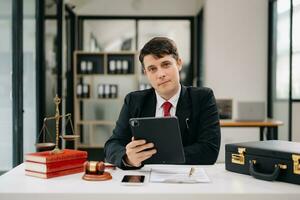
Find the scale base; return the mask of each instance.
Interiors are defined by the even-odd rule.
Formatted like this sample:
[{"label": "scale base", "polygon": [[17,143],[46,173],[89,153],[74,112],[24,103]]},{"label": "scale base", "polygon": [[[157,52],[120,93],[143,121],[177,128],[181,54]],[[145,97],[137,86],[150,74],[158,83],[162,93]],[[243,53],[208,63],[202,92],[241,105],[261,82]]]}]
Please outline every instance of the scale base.
[{"label": "scale base", "polygon": [[64,151],[60,149],[57,147],[51,151],[51,154],[57,154],[65,152]]}]

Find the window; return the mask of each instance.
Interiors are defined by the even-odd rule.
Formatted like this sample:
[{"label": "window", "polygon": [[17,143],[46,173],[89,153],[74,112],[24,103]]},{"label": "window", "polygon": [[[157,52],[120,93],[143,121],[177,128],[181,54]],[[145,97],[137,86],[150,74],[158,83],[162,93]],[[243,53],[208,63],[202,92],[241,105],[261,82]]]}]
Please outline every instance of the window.
[{"label": "window", "polygon": [[300,29],[299,25],[300,21],[300,0],[279,0],[275,1],[270,1],[269,5],[272,7],[272,11],[273,17],[271,18],[273,27],[271,48],[274,50],[270,59],[272,64],[272,85],[272,97],[268,99],[271,106],[269,109],[269,115],[274,118],[283,121],[284,125],[279,128],[280,135],[278,139],[285,140],[292,140],[292,127],[290,123],[293,119],[291,111],[292,107],[292,101],[296,101],[300,100]]},{"label": "window", "polygon": [[[288,99],[289,95],[289,79],[290,73],[292,76],[292,100],[300,100],[300,25],[299,27],[300,19],[300,0],[295,0],[291,1],[285,0],[277,0],[277,20],[276,22],[277,28],[276,32],[277,36],[276,46],[277,45],[276,52],[277,50],[276,59],[276,99]],[[289,67],[290,65],[290,12],[290,6],[292,1],[293,3],[293,9],[292,38],[292,70],[291,73]]]},{"label": "window", "polygon": [[295,99],[300,99],[300,25],[299,27],[300,21],[300,0],[293,0],[293,25],[292,23],[293,29],[293,49],[292,54],[293,52],[292,63],[292,98]]},{"label": "window", "polygon": [[136,37],[135,24],[135,20],[85,20],[83,27],[84,32],[83,37],[84,44],[83,49],[84,51],[97,52],[101,51],[105,52],[120,51],[136,51],[136,43],[135,39]]},{"label": "window", "polygon": [[277,35],[277,50],[276,48],[277,53],[276,58],[277,58],[276,63],[276,95],[277,99],[288,99],[289,95],[289,79],[290,73],[289,69],[290,63],[289,55],[290,49],[290,1],[282,0],[278,0],[277,3],[277,31],[276,29]]}]

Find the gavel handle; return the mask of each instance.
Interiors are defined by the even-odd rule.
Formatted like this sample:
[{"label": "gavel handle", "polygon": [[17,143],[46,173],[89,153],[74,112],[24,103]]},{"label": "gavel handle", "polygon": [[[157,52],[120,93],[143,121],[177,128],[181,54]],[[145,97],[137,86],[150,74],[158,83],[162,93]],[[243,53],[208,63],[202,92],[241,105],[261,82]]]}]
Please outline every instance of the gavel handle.
[{"label": "gavel handle", "polygon": [[111,164],[105,164],[105,168],[107,169],[111,169],[115,170],[116,168],[116,166]]}]

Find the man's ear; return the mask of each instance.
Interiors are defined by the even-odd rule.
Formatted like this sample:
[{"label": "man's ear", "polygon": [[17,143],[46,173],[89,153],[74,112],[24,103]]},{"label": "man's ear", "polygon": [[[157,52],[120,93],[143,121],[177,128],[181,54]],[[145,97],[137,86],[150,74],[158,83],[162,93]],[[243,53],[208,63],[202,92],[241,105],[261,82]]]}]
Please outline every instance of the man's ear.
[{"label": "man's ear", "polygon": [[181,71],[183,63],[182,59],[181,58],[177,58],[179,59],[175,62],[177,62],[178,71]]}]

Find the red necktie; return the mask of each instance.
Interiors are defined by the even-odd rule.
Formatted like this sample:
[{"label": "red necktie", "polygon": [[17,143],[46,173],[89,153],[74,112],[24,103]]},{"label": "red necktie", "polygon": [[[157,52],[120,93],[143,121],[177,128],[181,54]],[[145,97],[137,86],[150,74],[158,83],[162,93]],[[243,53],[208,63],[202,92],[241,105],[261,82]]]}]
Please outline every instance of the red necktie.
[{"label": "red necktie", "polygon": [[169,116],[171,116],[170,111],[170,110],[172,106],[173,105],[169,102],[167,101],[163,103],[162,108],[163,106],[164,117]]}]

